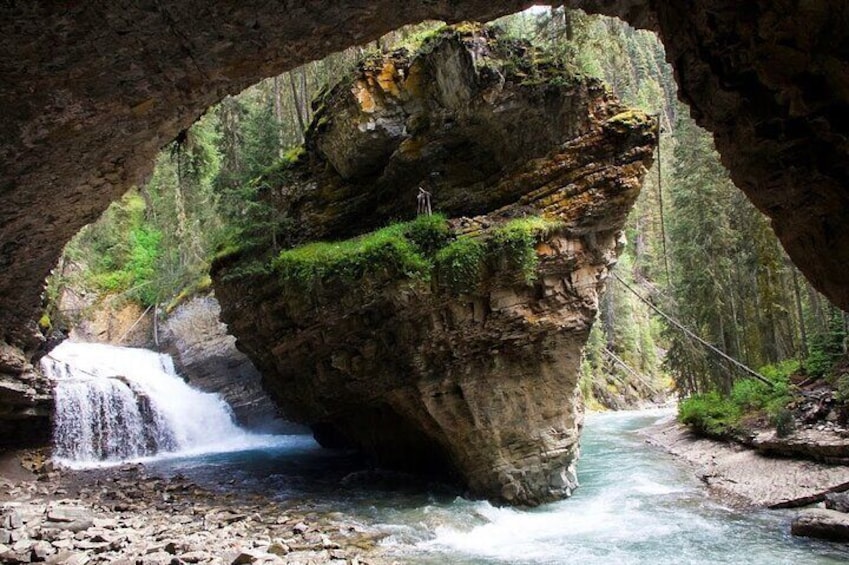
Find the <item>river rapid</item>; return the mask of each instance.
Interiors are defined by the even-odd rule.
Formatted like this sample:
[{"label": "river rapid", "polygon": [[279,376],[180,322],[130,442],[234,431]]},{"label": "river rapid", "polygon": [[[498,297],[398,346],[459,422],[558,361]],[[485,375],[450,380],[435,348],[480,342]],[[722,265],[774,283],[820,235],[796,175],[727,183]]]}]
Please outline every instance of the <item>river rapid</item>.
[{"label": "river rapid", "polygon": [[320,511],[338,511],[388,534],[382,545],[402,563],[429,564],[601,564],[762,563],[766,564],[839,563],[849,562],[849,550],[843,546],[789,536],[789,523],[794,511],[740,510],[712,498],[690,468],[646,442],[637,431],[673,414],[667,409],[589,415],[586,420],[579,471],[581,485],[572,498],[533,509],[499,507],[457,496],[449,487],[411,482],[405,477],[366,471],[355,455],[319,449],[308,436],[282,436],[274,447],[151,462],[151,470],[164,474],[180,473],[208,488],[248,490],[300,504],[307,503]]},{"label": "river rapid", "polygon": [[340,516],[383,534],[382,549],[398,562],[421,564],[602,564],[761,563],[765,564],[848,563],[848,546],[792,537],[788,528],[794,511],[740,510],[711,497],[688,466],[645,441],[637,431],[675,414],[669,409],[587,415],[578,470],[580,486],[572,498],[532,509],[517,509],[464,498],[458,488],[373,469],[354,453],[321,449],[309,435],[257,435],[235,427],[229,409],[215,396],[190,389],[175,372],[169,358],[152,352],[99,345],[64,343],[42,365],[56,384],[57,420],[54,436],[55,452],[62,463],[80,470],[140,461],[148,474],[167,478],[180,476],[210,491],[257,496],[284,509],[288,506]]}]

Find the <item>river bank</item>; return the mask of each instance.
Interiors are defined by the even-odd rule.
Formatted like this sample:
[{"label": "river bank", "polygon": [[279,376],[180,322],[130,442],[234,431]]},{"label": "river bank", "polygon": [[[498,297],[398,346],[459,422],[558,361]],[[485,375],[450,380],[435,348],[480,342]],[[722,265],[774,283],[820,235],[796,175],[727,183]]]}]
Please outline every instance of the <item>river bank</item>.
[{"label": "river bank", "polygon": [[378,542],[385,535],[341,514],[311,509],[308,503],[277,502],[257,493],[230,491],[219,492],[201,487],[182,476],[163,478],[151,475],[140,464],[86,471],[54,470],[48,465],[37,475],[23,468],[18,457],[5,457],[0,470],[0,563],[22,563],[39,562],[81,565],[104,563],[159,565],[178,563],[230,564],[273,563],[380,565],[391,563],[391,559],[381,557]]},{"label": "river bank", "polygon": [[647,445],[639,431],[671,413],[668,409],[587,414],[578,473],[581,484],[572,498],[532,509],[495,506],[485,501],[465,498],[448,488],[377,473],[348,455],[321,449],[306,437],[279,442],[278,447],[186,457],[158,458],[144,464],[76,471],[50,468],[37,475],[25,471],[17,461],[0,462],[0,532],[8,532],[0,562],[107,563],[131,564],[212,563],[353,563],[429,565],[553,565],[581,562],[587,565],[632,564],[679,565],[683,563],[836,564],[849,560],[849,547],[786,535],[794,512],[733,506],[706,495],[705,488],[689,467],[673,456]]},{"label": "river bank", "polygon": [[749,505],[770,508],[799,507],[822,501],[827,493],[849,490],[849,465],[829,465],[808,460],[783,457],[769,457],[741,445],[699,437],[677,422],[674,414],[640,432],[650,444],[660,447],[691,465],[700,479],[713,491],[728,502],[744,506]]}]

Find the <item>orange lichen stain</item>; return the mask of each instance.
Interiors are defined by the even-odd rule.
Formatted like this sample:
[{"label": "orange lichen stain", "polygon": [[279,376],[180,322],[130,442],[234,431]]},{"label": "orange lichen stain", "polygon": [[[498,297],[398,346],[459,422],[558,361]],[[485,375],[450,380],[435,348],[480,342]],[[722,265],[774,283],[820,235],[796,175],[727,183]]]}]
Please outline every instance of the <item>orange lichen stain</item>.
[{"label": "orange lichen stain", "polygon": [[537,255],[542,256],[554,256],[557,252],[546,242],[538,242],[535,248]]},{"label": "orange lichen stain", "polygon": [[408,71],[406,80],[404,83],[404,88],[412,98],[422,97],[424,90],[424,86],[423,73],[421,65],[414,64]]},{"label": "orange lichen stain", "polygon": [[400,96],[400,90],[397,82],[398,74],[395,66],[392,61],[386,61],[376,78],[379,85],[384,92],[396,97]]},{"label": "orange lichen stain", "polygon": [[363,81],[356,81],[351,90],[361,110],[366,113],[371,113],[375,112],[377,108],[377,104],[374,97],[370,91],[367,84]]},{"label": "orange lichen stain", "polygon": [[424,140],[420,138],[412,137],[404,140],[399,146],[398,151],[406,157],[413,158],[418,158],[424,145]]}]

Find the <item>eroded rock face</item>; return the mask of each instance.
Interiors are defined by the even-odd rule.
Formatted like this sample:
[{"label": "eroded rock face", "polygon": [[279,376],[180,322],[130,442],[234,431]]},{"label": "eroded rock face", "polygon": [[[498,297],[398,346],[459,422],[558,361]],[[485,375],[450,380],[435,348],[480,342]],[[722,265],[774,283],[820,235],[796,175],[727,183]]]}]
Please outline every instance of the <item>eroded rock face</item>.
[{"label": "eroded rock face", "polygon": [[219,321],[220,308],[214,295],[196,297],[178,306],[168,317],[161,327],[161,345],[174,359],[176,368],[192,387],[208,392],[219,394],[231,408],[236,421],[240,426],[250,430],[268,433],[295,433],[303,431],[293,424],[284,421],[275,406],[262,388],[260,374],[247,357],[236,348],[234,337],[228,333],[226,326]]},{"label": "eroded rock face", "polygon": [[849,278],[846,273],[849,252],[849,118],[849,5],[839,0],[772,2],[737,2],[733,0],[700,0],[693,2],[656,2],[657,26],[677,78],[680,94],[698,123],[715,134],[716,145],[734,181],[761,211],[772,219],[772,226],[786,250],[811,283],[844,310],[849,310]]},{"label": "eroded rock face", "polygon": [[555,224],[536,234],[530,278],[513,261],[511,252],[487,260],[471,282],[459,288],[451,283],[451,265],[437,252],[421,251],[435,262],[416,274],[387,260],[347,278],[332,275],[313,280],[307,288],[292,287],[256,248],[218,260],[213,274],[224,320],[264,376],[266,387],[290,417],[310,425],[321,443],[359,447],[387,466],[452,475],[478,495],[518,504],[535,504],[567,496],[577,484],[574,469],[583,414],[577,384],[580,359],[610,267],[616,262],[621,227],[637,195],[656,141],[656,125],[648,116],[622,108],[597,81],[572,76],[561,69],[529,64],[516,69],[508,63],[527,46],[497,42],[480,28],[446,32],[413,60],[401,53],[365,65],[360,75],[329,92],[308,135],[308,154],[289,170],[272,198],[288,219],[290,243],[344,238],[374,230],[392,219],[415,217],[419,186],[431,191],[435,208],[450,217],[448,240],[494,242],[513,218],[540,216]]},{"label": "eroded rock face", "polygon": [[45,443],[50,438],[53,401],[49,382],[37,372],[21,351],[0,341],[0,448],[14,447]]}]

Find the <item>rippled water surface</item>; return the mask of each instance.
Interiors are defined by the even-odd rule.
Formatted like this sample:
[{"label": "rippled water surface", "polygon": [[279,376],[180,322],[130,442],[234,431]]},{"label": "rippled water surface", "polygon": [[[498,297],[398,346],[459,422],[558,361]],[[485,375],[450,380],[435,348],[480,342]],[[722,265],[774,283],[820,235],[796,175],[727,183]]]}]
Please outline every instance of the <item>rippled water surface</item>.
[{"label": "rippled water surface", "polygon": [[587,419],[579,468],[580,487],[571,499],[530,510],[495,507],[486,502],[465,500],[447,486],[412,484],[400,477],[363,472],[363,463],[351,454],[321,450],[306,436],[280,436],[275,444],[259,449],[164,461],[152,465],[154,471],[180,473],[213,488],[251,489],[281,500],[309,501],[319,509],[342,511],[365,523],[378,526],[389,534],[384,543],[400,562],[426,564],[618,564],[742,563],[785,564],[849,562],[849,550],[841,546],[789,536],[790,511],[739,511],[708,498],[691,471],[661,451],[647,445],[635,431],[670,415],[668,410],[589,415]]}]

